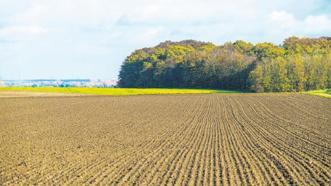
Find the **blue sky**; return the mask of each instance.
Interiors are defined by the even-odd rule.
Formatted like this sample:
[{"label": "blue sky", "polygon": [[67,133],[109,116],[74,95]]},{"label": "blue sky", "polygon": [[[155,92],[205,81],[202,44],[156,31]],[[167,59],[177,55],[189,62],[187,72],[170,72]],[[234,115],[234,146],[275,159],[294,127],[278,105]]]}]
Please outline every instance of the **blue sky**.
[{"label": "blue sky", "polygon": [[127,55],[139,48],[153,46],[164,40],[177,40],[192,39],[212,42],[216,44],[221,44],[227,41],[244,40],[256,43],[257,42],[267,41],[279,44],[286,38],[293,35],[310,37],[331,36],[331,0],[205,0],[123,0],[119,1],[111,0],[0,0],[0,79],[79,78],[110,79],[117,78],[121,64]]}]

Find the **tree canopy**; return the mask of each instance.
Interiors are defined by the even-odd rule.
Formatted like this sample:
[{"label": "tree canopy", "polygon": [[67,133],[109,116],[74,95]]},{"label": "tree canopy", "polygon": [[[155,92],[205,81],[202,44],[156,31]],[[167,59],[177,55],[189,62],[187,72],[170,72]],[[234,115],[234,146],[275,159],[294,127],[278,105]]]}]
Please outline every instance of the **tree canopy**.
[{"label": "tree canopy", "polygon": [[135,51],[129,56],[125,60],[121,67],[119,78],[119,87],[136,87],[197,88],[229,89],[242,90],[250,90],[258,92],[268,92],[297,91],[317,89],[331,87],[331,38],[327,37],[317,38],[305,38],[291,37],[284,40],[282,45],[278,46],[271,43],[266,42],[254,44],[240,40],[233,42],[229,42],[219,46],[210,43],[191,40],[186,40],[178,42],[166,41],[154,47],[140,49]]}]

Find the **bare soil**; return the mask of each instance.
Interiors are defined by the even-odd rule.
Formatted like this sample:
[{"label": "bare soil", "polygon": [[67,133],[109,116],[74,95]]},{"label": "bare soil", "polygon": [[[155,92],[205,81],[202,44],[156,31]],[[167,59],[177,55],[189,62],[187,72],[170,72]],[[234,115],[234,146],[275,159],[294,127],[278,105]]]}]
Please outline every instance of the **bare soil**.
[{"label": "bare soil", "polygon": [[0,185],[27,184],[65,184],[70,185],[84,184],[131,185],[135,184],[162,185],[172,184],[185,185],[274,185],[330,185],[331,169],[331,100],[314,96],[295,94],[212,94],[209,95],[180,95],[113,97],[102,96],[72,97],[40,97],[18,98],[0,98]]}]

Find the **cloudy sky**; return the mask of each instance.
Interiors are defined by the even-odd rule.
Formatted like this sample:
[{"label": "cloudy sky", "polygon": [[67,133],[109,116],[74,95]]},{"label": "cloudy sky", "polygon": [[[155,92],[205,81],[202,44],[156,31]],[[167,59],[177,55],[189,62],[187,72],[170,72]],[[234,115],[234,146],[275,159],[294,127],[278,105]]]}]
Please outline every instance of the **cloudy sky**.
[{"label": "cloudy sky", "polygon": [[58,0],[0,0],[0,79],[79,78],[111,79],[117,77],[120,66],[126,56],[136,49],[149,46],[153,46],[164,40],[177,40],[192,39],[212,42],[218,44],[239,39],[254,42],[269,41],[279,45],[285,38],[293,35],[300,36],[318,37],[331,35],[331,0],[193,0]]}]

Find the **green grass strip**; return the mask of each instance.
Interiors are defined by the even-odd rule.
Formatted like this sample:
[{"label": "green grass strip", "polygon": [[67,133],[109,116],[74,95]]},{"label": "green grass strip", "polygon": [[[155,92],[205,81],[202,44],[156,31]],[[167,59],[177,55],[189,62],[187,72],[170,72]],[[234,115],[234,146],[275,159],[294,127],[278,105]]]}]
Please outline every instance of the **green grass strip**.
[{"label": "green grass strip", "polygon": [[222,93],[240,93],[237,91],[220,90],[198,89],[180,89],[158,88],[100,88],[66,87],[12,87],[0,87],[0,91],[19,91],[26,92],[61,93],[78,94],[101,95],[146,95],[169,94],[201,94]]},{"label": "green grass strip", "polygon": [[331,89],[325,89],[321,90],[315,90],[303,92],[305,94],[313,95],[327,98],[331,98]]}]

